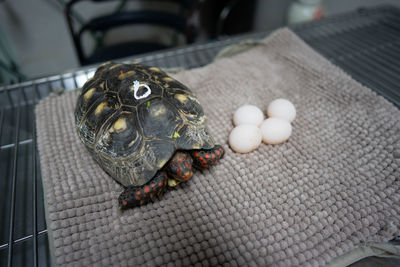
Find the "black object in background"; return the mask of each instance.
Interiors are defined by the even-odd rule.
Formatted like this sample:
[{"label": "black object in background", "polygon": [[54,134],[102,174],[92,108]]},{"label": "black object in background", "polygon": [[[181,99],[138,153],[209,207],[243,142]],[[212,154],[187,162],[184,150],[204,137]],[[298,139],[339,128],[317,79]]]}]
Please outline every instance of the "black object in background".
[{"label": "black object in background", "polygon": [[[79,61],[81,65],[87,65],[135,55],[174,47],[178,44],[173,40],[168,44],[157,40],[144,40],[140,33],[131,32],[129,40],[122,41],[115,44],[107,44],[103,42],[103,38],[107,32],[114,30],[123,26],[131,26],[142,25],[163,27],[158,30],[158,35],[165,33],[165,29],[169,29],[175,31],[175,33],[185,37],[186,44],[192,43],[193,39],[192,29],[188,23],[189,16],[197,5],[197,1],[193,0],[166,0],[164,1],[177,6],[178,12],[157,8],[157,1],[142,1],[137,3],[146,5],[146,7],[127,11],[123,10],[122,6],[104,15],[100,15],[93,18],[86,18],[79,16],[81,25],[77,26],[74,22],[77,18],[76,10],[82,0],[70,0],[65,7],[65,15],[67,23]],[[90,51],[85,51],[83,36],[84,33],[90,33],[96,41],[96,47]],[[104,2],[114,2],[111,0],[91,0],[93,5],[100,5]],[[127,1],[120,2],[124,5]]]},{"label": "black object in background", "polygon": [[252,31],[255,12],[256,2],[255,0],[221,0],[217,1],[213,0],[205,0],[201,6],[200,11],[200,19],[202,28],[205,30],[209,38],[214,39],[224,35],[231,35],[248,32]]}]

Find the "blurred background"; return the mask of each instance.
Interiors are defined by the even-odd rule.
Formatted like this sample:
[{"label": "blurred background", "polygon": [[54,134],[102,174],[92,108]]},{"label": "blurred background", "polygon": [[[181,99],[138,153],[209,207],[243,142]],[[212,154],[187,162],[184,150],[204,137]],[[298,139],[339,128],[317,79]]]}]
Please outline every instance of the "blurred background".
[{"label": "blurred background", "polygon": [[317,19],[372,6],[387,4],[400,7],[400,0],[174,0],[161,0],[157,1],[143,0],[120,1],[94,0],[81,1],[77,0],[0,0],[0,85],[69,71],[83,66],[95,64],[107,60],[183,46],[195,43],[202,43],[225,38],[233,35],[254,32],[270,31],[286,25]]}]

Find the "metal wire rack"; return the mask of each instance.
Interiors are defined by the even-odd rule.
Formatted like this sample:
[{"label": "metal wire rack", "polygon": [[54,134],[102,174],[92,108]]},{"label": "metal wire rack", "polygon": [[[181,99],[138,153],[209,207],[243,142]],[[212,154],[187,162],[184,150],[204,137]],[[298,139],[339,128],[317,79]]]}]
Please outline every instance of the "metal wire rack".
[{"label": "metal wire rack", "polygon": [[[63,88],[70,90],[83,85],[87,79],[93,75],[95,68],[86,68],[77,71],[43,78],[7,86],[0,86],[0,244],[0,266],[51,266],[43,199],[43,193],[38,152],[36,146],[34,107],[38,102],[49,94]],[[315,22],[298,25],[291,28],[306,42],[356,79],[385,97],[400,108],[400,91],[397,86],[400,82],[400,11],[392,7],[371,8],[338,16]],[[189,68],[198,67],[209,63],[222,48],[249,38],[263,38],[268,33],[253,33],[223,40],[157,53],[144,55],[127,59],[165,68],[176,67]]]}]

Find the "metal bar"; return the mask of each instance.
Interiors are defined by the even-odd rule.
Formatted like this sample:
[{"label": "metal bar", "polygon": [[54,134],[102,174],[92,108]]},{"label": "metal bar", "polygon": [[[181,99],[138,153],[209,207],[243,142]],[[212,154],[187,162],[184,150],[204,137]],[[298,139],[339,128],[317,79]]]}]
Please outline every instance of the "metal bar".
[{"label": "metal bar", "polygon": [[[315,32],[321,33],[322,39],[321,37],[316,40],[321,44],[317,47],[322,49],[325,45],[329,47],[325,54],[335,58],[339,55],[347,55],[355,53],[366,48],[360,47],[364,42],[357,44],[357,49],[352,49],[353,44],[355,43],[348,41],[350,35],[350,38],[352,34],[358,30],[353,29],[341,31],[334,34],[326,34],[326,31],[320,29]],[[331,42],[326,42],[327,37],[331,39]],[[330,26],[327,26],[327,30],[329,31]],[[330,37],[335,36],[335,39]],[[345,46],[342,45],[345,44]]]},{"label": "metal bar", "polygon": [[[327,38],[331,39],[329,43],[332,47],[329,52],[332,54],[336,54],[338,51],[343,50],[347,53],[350,51],[352,52],[354,51],[346,46],[341,46],[342,41],[346,41],[348,36],[353,34],[353,33],[358,31],[360,27],[356,27],[355,28],[353,24],[352,27],[339,30],[335,25],[326,25],[326,27],[313,29],[314,36],[311,39],[307,40],[312,43],[316,41],[320,42],[323,46],[326,42]],[[368,26],[364,26],[368,27],[372,24],[372,21]],[[364,45],[363,42],[358,45]],[[329,38],[335,36],[336,38]],[[357,51],[361,48],[358,47]],[[360,28],[363,29],[364,27]]]},{"label": "metal bar", "polygon": [[166,54],[166,58],[167,58],[170,65],[170,67],[178,67],[178,63],[175,57],[171,56],[172,53],[170,52]]},{"label": "metal bar", "polygon": [[[398,68],[400,67],[400,63],[397,61],[396,57],[399,58],[400,54],[397,50],[396,52],[395,44],[384,44],[386,45],[381,45],[370,48],[372,49],[358,51],[343,55],[337,57],[338,60],[343,60],[347,58],[349,58],[353,56],[359,56],[362,54],[369,57],[374,57],[374,59],[380,62],[384,62],[384,66],[385,65],[391,68],[397,67]],[[391,49],[390,53],[385,50]],[[353,46],[353,49],[356,49],[357,46]],[[386,51],[383,53],[381,51]]]},{"label": "metal bar", "polygon": [[385,84],[380,81],[361,72],[355,67],[350,64],[346,61],[341,61],[341,65],[351,73],[351,75],[357,76],[360,78],[356,79],[361,83],[375,89],[375,91],[378,91],[381,95],[385,96],[388,100],[397,105],[398,105],[400,99],[397,99],[397,97],[391,94],[391,88],[389,87]]},{"label": "metal bar", "polygon": [[5,104],[4,104],[1,111],[0,120],[0,140],[1,142],[2,132],[3,126],[4,116],[5,108]]},{"label": "metal bar", "polygon": [[[21,238],[14,240],[13,243],[14,245],[29,239],[33,237],[33,235],[31,234],[26,236],[25,236]],[[48,230],[46,228],[45,230],[39,231],[37,234],[37,236],[39,236],[43,234],[47,234]],[[5,244],[0,245],[0,250],[5,249],[9,247],[9,243],[5,243]]]},{"label": "metal bar", "polygon": [[36,163],[37,165],[36,156],[36,138],[35,131],[34,129],[33,136],[33,140],[34,140],[32,144],[33,150],[33,208],[33,251],[34,267],[38,266],[38,260],[37,231],[37,183]]},{"label": "metal bar", "polygon": [[[362,43],[366,45],[367,48],[373,47],[377,47],[382,46],[382,45],[387,46],[394,43],[399,41],[399,36],[395,35],[388,30],[384,30],[383,35],[381,32],[377,33],[376,31],[376,27],[373,29],[371,27],[363,29],[363,31],[354,31],[351,36],[348,37],[351,38],[357,42],[358,44]],[[360,40],[364,41],[360,43]]]},{"label": "metal bar", "polygon": [[399,47],[400,43],[400,39],[395,43],[398,45],[393,44],[391,48],[392,49],[396,52],[394,55],[398,55],[399,57],[400,53],[400,49]]},{"label": "metal bar", "polygon": [[[8,244],[10,244],[8,248],[8,255],[7,266],[10,267],[12,266],[13,243],[14,227],[15,211],[16,191],[17,169],[17,165],[19,141],[20,119],[20,105],[18,102],[16,105],[17,110],[16,111],[16,125],[15,142],[13,143],[17,144],[14,149],[13,166],[13,173],[11,197],[10,217],[9,230],[9,240]],[[21,88],[19,88],[18,93],[18,101],[20,101],[21,93]],[[8,91],[5,92],[8,94]]]},{"label": "metal bar", "polygon": [[25,106],[23,105],[27,105],[29,104],[27,98],[25,90],[26,87],[21,87],[20,91],[22,91],[22,100],[21,97],[18,101],[18,105]]},{"label": "metal bar", "polygon": [[[363,63],[368,63],[366,64],[362,64],[364,69],[370,72],[374,72],[377,77],[380,77],[375,83],[385,87],[389,94],[397,95],[395,79],[398,77],[389,69],[387,69],[379,63],[380,60],[376,61],[372,61],[370,57],[373,56],[378,56],[378,59],[382,53],[378,50],[384,50],[380,47],[384,46],[386,47],[390,45],[393,40],[392,38],[388,39],[386,43],[382,44],[376,44],[372,42],[365,40],[363,33],[355,33],[350,35],[346,36],[346,39],[341,40],[350,50],[355,51],[350,55],[340,57],[342,63],[345,61],[349,61]],[[368,48],[356,51],[361,39],[363,42],[368,44]],[[365,29],[365,33],[372,35],[371,29]],[[360,76],[363,77],[369,75],[359,72]],[[364,78],[369,79],[369,76]],[[355,68],[350,67],[351,70]]]},{"label": "metal bar", "polygon": [[[33,165],[32,171],[33,175],[32,187],[33,193],[33,201],[32,203],[33,207],[32,206],[33,213],[33,247],[33,259],[34,267],[38,266],[38,249],[37,242],[38,244],[37,237],[37,173],[36,166],[37,162],[36,155],[36,130],[34,125],[33,124],[32,135],[32,149],[33,153],[32,157]],[[33,103],[36,104],[40,98],[39,94],[38,96],[37,84],[34,85],[35,90],[34,91],[35,95]]]},{"label": "metal bar", "polygon": [[65,77],[61,76],[60,80],[61,84],[61,86],[65,91],[66,89],[65,82],[64,78],[65,80]]},{"label": "metal bar", "polygon": [[[6,149],[8,149],[13,147],[16,145],[13,143],[9,144],[7,144],[0,147],[1,150]],[[19,145],[21,145],[28,144],[32,142],[32,139],[25,139],[27,140],[19,141]]]},{"label": "metal bar", "polygon": [[[358,47],[358,44],[362,39],[364,43],[368,42],[368,49],[360,50],[355,53],[351,55],[358,56],[364,56],[367,58],[372,55],[379,55],[380,58],[381,56],[386,54],[381,52],[384,51],[386,52],[388,46],[394,46],[390,48],[392,50],[396,49],[394,43],[399,42],[400,42],[400,39],[395,41],[396,40],[391,39],[386,42],[383,44],[376,44],[374,41],[370,42],[366,40],[364,40],[363,35],[359,35],[356,33],[352,34],[352,36],[348,36],[347,40],[343,40],[346,44],[351,50],[356,51]],[[369,35],[372,35],[372,32],[370,32]],[[370,62],[373,63],[375,62]]]},{"label": "metal bar", "polygon": [[[360,62],[366,63],[364,66],[364,68],[372,72],[375,71],[375,75],[377,75],[379,79],[380,80],[390,85],[388,88],[394,93],[397,93],[397,87],[398,83],[396,83],[396,78],[398,78],[398,74],[394,73],[391,69],[387,69],[383,65],[376,61],[372,61],[368,56],[361,55],[357,57]],[[379,71],[375,70],[379,69]]]},{"label": "metal bar", "polygon": [[[395,30],[399,31],[400,29],[399,24],[399,20],[396,16],[392,16],[391,19],[392,20],[383,20],[383,22],[385,25],[390,27]],[[397,20],[395,23],[394,20],[397,19]]]},{"label": "metal bar", "polygon": [[[394,66],[398,68],[400,68],[400,63],[398,59],[396,59],[400,57],[400,51],[395,51],[397,47],[396,46],[395,44],[394,44],[390,46],[390,50],[394,50],[386,54],[382,54],[382,59],[385,59],[385,61],[389,61],[391,67]],[[396,55],[397,57],[397,58],[395,57]]]},{"label": "metal bar", "polygon": [[368,62],[368,65],[364,67],[371,69],[372,72],[374,67],[379,67],[379,71],[377,73],[382,75],[382,79],[386,79],[386,80],[395,82],[395,84],[393,84],[393,89],[398,89],[396,88],[398,84],[399,83],[396,83],[399,78],[398,71],[383,60],[382,59],[381,54],[383,53],[370,53],[370,54],[363,56],[365,55],[360,55],[361,58],[362,56],[364,61]]},{"label": "metal bar", "polygon": [[80,87],[78,85],[77,79],[76,81],[77,77],[77,75],[75,72],[72,76],[73,81],[74,83],[74,87],[76,88]]},{"label": "metal bar", "polygon": [[45,96],[49,95],[52,91],[51,82],[50,80],[46,83],[47,87],[47,94]]},{"label": "metal bar", "polygon": [[[393,102],[398,104],[399,98],[398,94],[393,89],[393,83],[388,76],[385,76],[385,71],[379,67],[373,69],[367,66],[367,64],[362,64],[363,68],[359,69],[361,61],[371,61],[362,57],[370,54],[376,56],[386,57],[388,53],[385,48],[389,48],[393,58],[393,51],[396,55],[396,48],[393,47],[394,43],[398,42],[398,37],[394,38],[393,34],[389,33],[385,31],[383,35],[385,42],[376,42],[371,36],[375,34],[372,26],[369,24],[363,27],[357,27],[352,30],[345,30],[332,34],[327,34],[334,29],[332,25],[327,25],[325,30],[320,28],[315,30],[320,37],[308,41],[309,44],[334,61],[356,79],[362,83],[370,87]],[[377,77],[371,77],[362,70],[374,71]],[[330,42],[323,41],[330,37]],[[380,76],[382,79],[375,79]],[[377,62],[372,65],[380,64]],[[375,23],[376,27],[380,26]],[[337,38],[331,38],[335,36]]]},{"label": "metal bar", "polygon": [[[372,52],[376,52],[376,50],[385,48],[387,46],[391,46],[391,43],[380,44],[378,45],[374,42],[370,42],[370,40],[365,40],[363,35],[359,35],[356,31],[354,32],[347,32],[346,36],[341,38],[338,40],[332,39],[331,43],[327,43],[323,46],[317,48],[327,53],[330,52],[334,52],[336,58],[344,59],[345,58],[354,56],[358,56],[361,54]],[[367,44],[369,48],[360,49],[359,44],[361,43],[360,40],[363,40],[362,43]],[[339,49],[335,42],[339,43],[346,44],[346,46]],[[329,48],[328,50],[324,50],[324,46],[328,46]]]},{"label": "metal bar", "polygon": [[393,54],[384,55],[386,54],[379,54],[375,53],[370,55],[371,59],[376,61],[380,64],[385,66],[385,69],[390,71],[396,78],[399,78],[398,73],[399,73],[398,70],[400,70],[400,62],[397,62],[391,59],[395,55]]},{"label": "metal bar", "polygon": [[[36,98],[34,99],[41,99],[40,93],[38,89],[38,83],[34,83],[34,95],[36,95]],[[34,100],[34,103],[38,102]]]}]

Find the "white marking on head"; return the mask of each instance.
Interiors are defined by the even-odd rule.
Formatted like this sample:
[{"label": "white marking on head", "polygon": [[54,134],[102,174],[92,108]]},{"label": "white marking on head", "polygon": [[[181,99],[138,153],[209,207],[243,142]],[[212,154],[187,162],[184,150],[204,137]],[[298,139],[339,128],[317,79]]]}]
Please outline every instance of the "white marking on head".
[{"label": "white marking on head", "polygon": [[[138,81],[136,79],[133,83],[134,87],[134,95],[135,99],[139,100],[140,99],[148,97],[151,93],[151,91],[150,87],[146,84],[142,84]],[[140,87],[145,87],[147,90],[143,95],[139,96],[138,97],[137,93]]]}]

